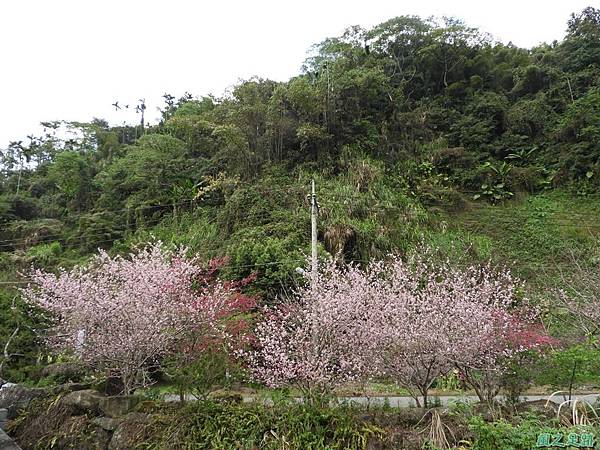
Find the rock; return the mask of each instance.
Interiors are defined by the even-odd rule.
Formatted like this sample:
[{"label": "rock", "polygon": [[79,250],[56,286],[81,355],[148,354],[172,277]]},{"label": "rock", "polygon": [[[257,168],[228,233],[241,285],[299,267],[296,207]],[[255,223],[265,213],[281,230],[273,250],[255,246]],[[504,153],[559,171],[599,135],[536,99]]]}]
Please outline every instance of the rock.
[{"label": "rock", "polygon": [[15,444],[13,440],[1,430],[0,431],[0,450],[21,450],[21,448]]},{"label": "rock", "polygon": [[229,403],[243,403],[243,398],[241,394],[237,392],[233,392],[226,390],[222,389],[213,391],[208,394],[207,398],[214,401]]},{"label": "rock", "polygon": [[112,374],[109,374],[106,379],[104,383],[104,393],[109,396],[113,396],[118,395],[124,392],[124,385],[120,376]]},{"label": "rock", "polygon": [[108,446],[108,450],[128,450],[136,447],[134,446],[139,443],[139,437],[140,435],[150,422],[150,416],[140,413],[133,412],[128,414],[120,421],[119,425],[114,432]]},{"label": "rock", "polygon": [[67,393],[83,390],[88,390],[92,387],[90,383],[65,383],[52,388],[52,393],[56,394]]},{"label": "rock", "polygon": [[135,412],[146,413],[151,413],[155,411],[157,407],[157,403],[155,401],[149,400],[145,400],[140,402],[135,406],[134,410]]},{"label": "rock", "polygon": [[53,448],[62,449],[85,450],[93,450],[106,449],[111,438],[111,432],[89,422],[87,416],[74,416],[68,418],[63,422],[55,435],[58,438]]},{"label": "rock", "polygon": [[31,400],[47,395],[43,389],[33,389],[11,383],[5,383],[0,390],[0,409],[7,409],[7,415],[9,420],[16,418],[20,411],[28,406]]},{"label": "rock", "polygon": [[90,412],[95,413],[100,411],[99,405],[101,400],[104,398],[100,393],[94,390],[88,389],[89,390],[84,390],[72,392],[62,397],[61,401],[63,405],[73,407],[78,412],[85,414]]},{"label": "rock", "polygon": [[102,398],[99,404],[100,409],[106,416],[114,418],[123,416],[132,410],[140,401],[140,397],[130,396],[113,396]]},{"label": "rock", "polygon": [[111,418],[107,417],[97,417],[92,420],[92,423],[106,431],[113,431],[118,427],[119,423],[120,422],[116,419]]},{"label": "rock", "polygon": [[523,412],[533,412],[543,416],[549,419],[557,417],[558,405],[552,401],[548,402],[545,400],[536,400],[534,401],[528,401],[522,402],[516,405],[515,410],[520,413]]},{"label": "rock", "polygon": [[55,363],[44,367],[41,372],[41,376],[45,378],[51,378],[57,382],[62,383],[81,381],[85,375],[85,371],[80,364],[72,362],[67,362],[63,363]]},{"label": "rock", "polygon": [[6,427],[8,420],[8,410],[6,409],[0,409],[0,430],[4,430]]}]

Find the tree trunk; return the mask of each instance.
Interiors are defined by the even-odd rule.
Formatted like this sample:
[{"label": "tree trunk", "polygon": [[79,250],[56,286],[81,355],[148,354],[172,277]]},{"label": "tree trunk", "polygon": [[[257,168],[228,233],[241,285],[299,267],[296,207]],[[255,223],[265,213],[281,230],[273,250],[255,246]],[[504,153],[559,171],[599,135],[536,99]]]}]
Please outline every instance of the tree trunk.
[{"label": "tree trunk", "polygon": [[[423,408],[427,408],[429,404],[428,397],[428,388],[426,387],[421,387],[423,388],[419,388],[420,393],[423,398]],[[416,405],[420,407],[418,400]]]}]

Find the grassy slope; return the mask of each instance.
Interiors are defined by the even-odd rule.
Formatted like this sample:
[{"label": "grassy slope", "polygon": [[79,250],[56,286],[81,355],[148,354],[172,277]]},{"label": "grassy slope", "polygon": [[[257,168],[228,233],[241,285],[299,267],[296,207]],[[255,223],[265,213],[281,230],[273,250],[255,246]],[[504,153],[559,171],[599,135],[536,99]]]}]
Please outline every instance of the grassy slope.
[{"label": "grassy slope", "polygon": [[466,252],[478,259],[491,259],[505,264],[512,268],[515,273],[537,288],[541,288],[549,281],[556,280],[562,270],[568,274],[574,257],[581,262],[588,263],[595,257],[600,231],[600,197],[577,197],[563,191],[550,191],[540,194],[530,195],[496,206],[480,204],[475,205],[460,213],[447,216],[447,231],[432,233],[431,240],[442,247],[455,243],[461,252]]}]

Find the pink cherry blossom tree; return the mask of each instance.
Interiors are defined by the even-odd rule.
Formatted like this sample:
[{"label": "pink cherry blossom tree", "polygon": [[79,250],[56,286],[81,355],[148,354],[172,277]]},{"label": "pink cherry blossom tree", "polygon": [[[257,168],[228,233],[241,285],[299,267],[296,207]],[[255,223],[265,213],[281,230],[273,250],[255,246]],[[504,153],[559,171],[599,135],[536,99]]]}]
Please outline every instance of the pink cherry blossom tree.
[{"label": "pink cherry blossom tree", "polygon": [[194,281],[201,271],[196,259],[186,257],[186,249],[169,251],[158,241],[124,257],[118,256],[112,257],[102,250],[88,265],[53,274],[34,269],[30,275],[33,283],[20,292],[26,301],[48,312],[54,325],[47,338],[48,343],[58,351],[72,353],[91,368],[107,370],[121,377],[125,394],[130,394],[138,387],[149,384],[148,370],[158,365],[163,358],[182,346],[183,339],[193,330],[201,328],[216,333],[222,332],[217,325],[231,301],[230,289],[222,283],[216,283],[198,293],[193,288]]},{"label": "pink cherry blossom tree", "polygon": [[354,266],[340,268],[330,261],[317,276],[313,284],[309,283],[297,291],[293,296],[277,306],[263,310],[263,317],[255,328],[254,350],[246,354],[248,365],[254,379],[271,387],[279,387],[283,385],[294,385],[308,395],[327,392],[338,384],[363,378],[370,375],[376,361],[375,347],[378,342],[372,338],[378,331],[372,327],[375,314],[372,307],[377,288],[376,271],[364,271]]},{"label": "pink cherry blossom tree", "polygon": [[556,343],[556,340],[550,337],[539,323],[530,320],[530,313],[496,311],[490,320],[488,329],[480,334],[475,334],[470,346],[464,348],[471,353],[460,355],[456,361],[456,365],[462,378],[475,392],[481,402],[493,403],[494,399],[499,393],[504,384],[504,377],[511,369],[512,364],[521,359],[522,355],[529,351],[541,352]]},{"label": "pink cherry blossom tree", "polygon": [[338,383],[380,376],[390,377],[409,391],[420,407],[428,405],[428,392],[436,378],[459,366],[475,386],[475,376],[498,374],[513,354],[532,347],[514,339],[532,323],[533,316],[519,314],[517,307],[521,283],[513,278],[507,270],[494,271],[491,266],[458,268],[446,263],[432,265],[427,262],[426,253],[404,263],[400,257],[391,257],[385,262],[376,262],[363,270],[358,267],[327,264],[313,284],[299,290],[291,300],[266,311],[256,330],[256,349],[248,355],[249,365],[254,378],[271,386],[295,384],[307,391],[311,389],[329,390]]},{"label": "pink cherry blossom tree", "polygon": [[436,378],[457,367],[482,400],[496,396],[498,384],[489,381],[499,379],[513,355],[539,344],[517,337],[533,323],[533,314],[523,314],[521,309],[526,300],[519,299],[522,283],[512,277],[509,270],[494,270],[490,265],[459,268],[443,262],[433,265],[419,255],[407,264],[395,257],[388,266],[387,275],[382,278],[388,285],[381,307],[388,307],[387,340],[380,347],[384,371],[409,391],[420,406],[419,393],[426,407],[428,402],[428,392]]},{"label": "pink cherry blossom tree", "polygon": [[435,279],[424,264],[415,264],[411,267],[395,256],[384,268],[384,272],[380,278],[378,303],[377,308],[382,311],[385,318],[381,323],[381,331],[377,350],[380,360],[380,371],[408,390],[418,406],[422,406],[419,395],[423,397],[423,405],[427,406],[429,389],[437,377],[447,372],[452,367],[450,355],[451,346],[448,340],[450,336],[450,315],[455,311],[449,307],[443,296],[432,295]]}]

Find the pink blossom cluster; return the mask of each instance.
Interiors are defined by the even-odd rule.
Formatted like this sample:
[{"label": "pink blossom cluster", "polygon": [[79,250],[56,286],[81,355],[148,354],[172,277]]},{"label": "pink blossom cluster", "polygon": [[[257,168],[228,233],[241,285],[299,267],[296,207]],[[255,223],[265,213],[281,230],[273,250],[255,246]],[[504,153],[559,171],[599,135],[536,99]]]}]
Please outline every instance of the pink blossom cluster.
[{"label": "pink blossom cluster", "polygon": [[525,300],[518,297],[523,285],[506,270],[494,271],[491,266],[456,268],[447,263],[430,267],[424,258],[414,258],[405,264],[399,257],[390,257],[388,261],[375,262],[363,270],[356,266],[340,266],[330,261],[312,283],[298,291],[293,299],[267,311],[256,329],[256,349],[248,355],[249,366],[255,379],[271,386],[291,384],[328,390],[340,382],[387,376],[409,389],[415,398],[420,394],[427,402],[427,392],[437,377],[455,368],[466,371],[492,370],[499,373],[514,354],[543,344],[543,339],[532,338],[531,327],[534,316],[521,308]]},{"label": "pink blossom cluster", "polygon": [[364,312],[372,312],[371,306],[377,284],[371,277],[376,275],[375,271],[364,272],[354,265],[340,271],[332,262],[315,279],[314,289],[309,286],[298,291],[293,298],[273,308],[264,310],[263,320],[258,323],[255,329],[255,340],[256,350],[247,354],[247,361],[255,379],[274,387],[292,383],[303,389],[327,388],[339,383],[362,378],[370,371],[371,358],[370,345],[376,343],[373,338],[377,331],[370,328],[372,317]]},{"label": "pink blossom cluster", "polygon": [[[54,274],[35,269],[30,275],[33,282],[21,292],[26,301],[48,312],[55,325],[47,337],[48,343],[60,352],[69,351],[91,367],[108,370],[121,376],[127,394],[148,382],[147,373],[148,369],[159,364],[160,360],[185,347],[183,341],[193,335],[214,338],[228,332],[221,319],[236,309],[238,300],[232,287],[218,281],[209,282],[196,259],[187,257],[185,248],[169,252],[161,243],[157,242],[125,257],[118,256],[112,257],[102,250],[88,265]],[[199,277],[201,286],[199,291],[193,288]]]}]

